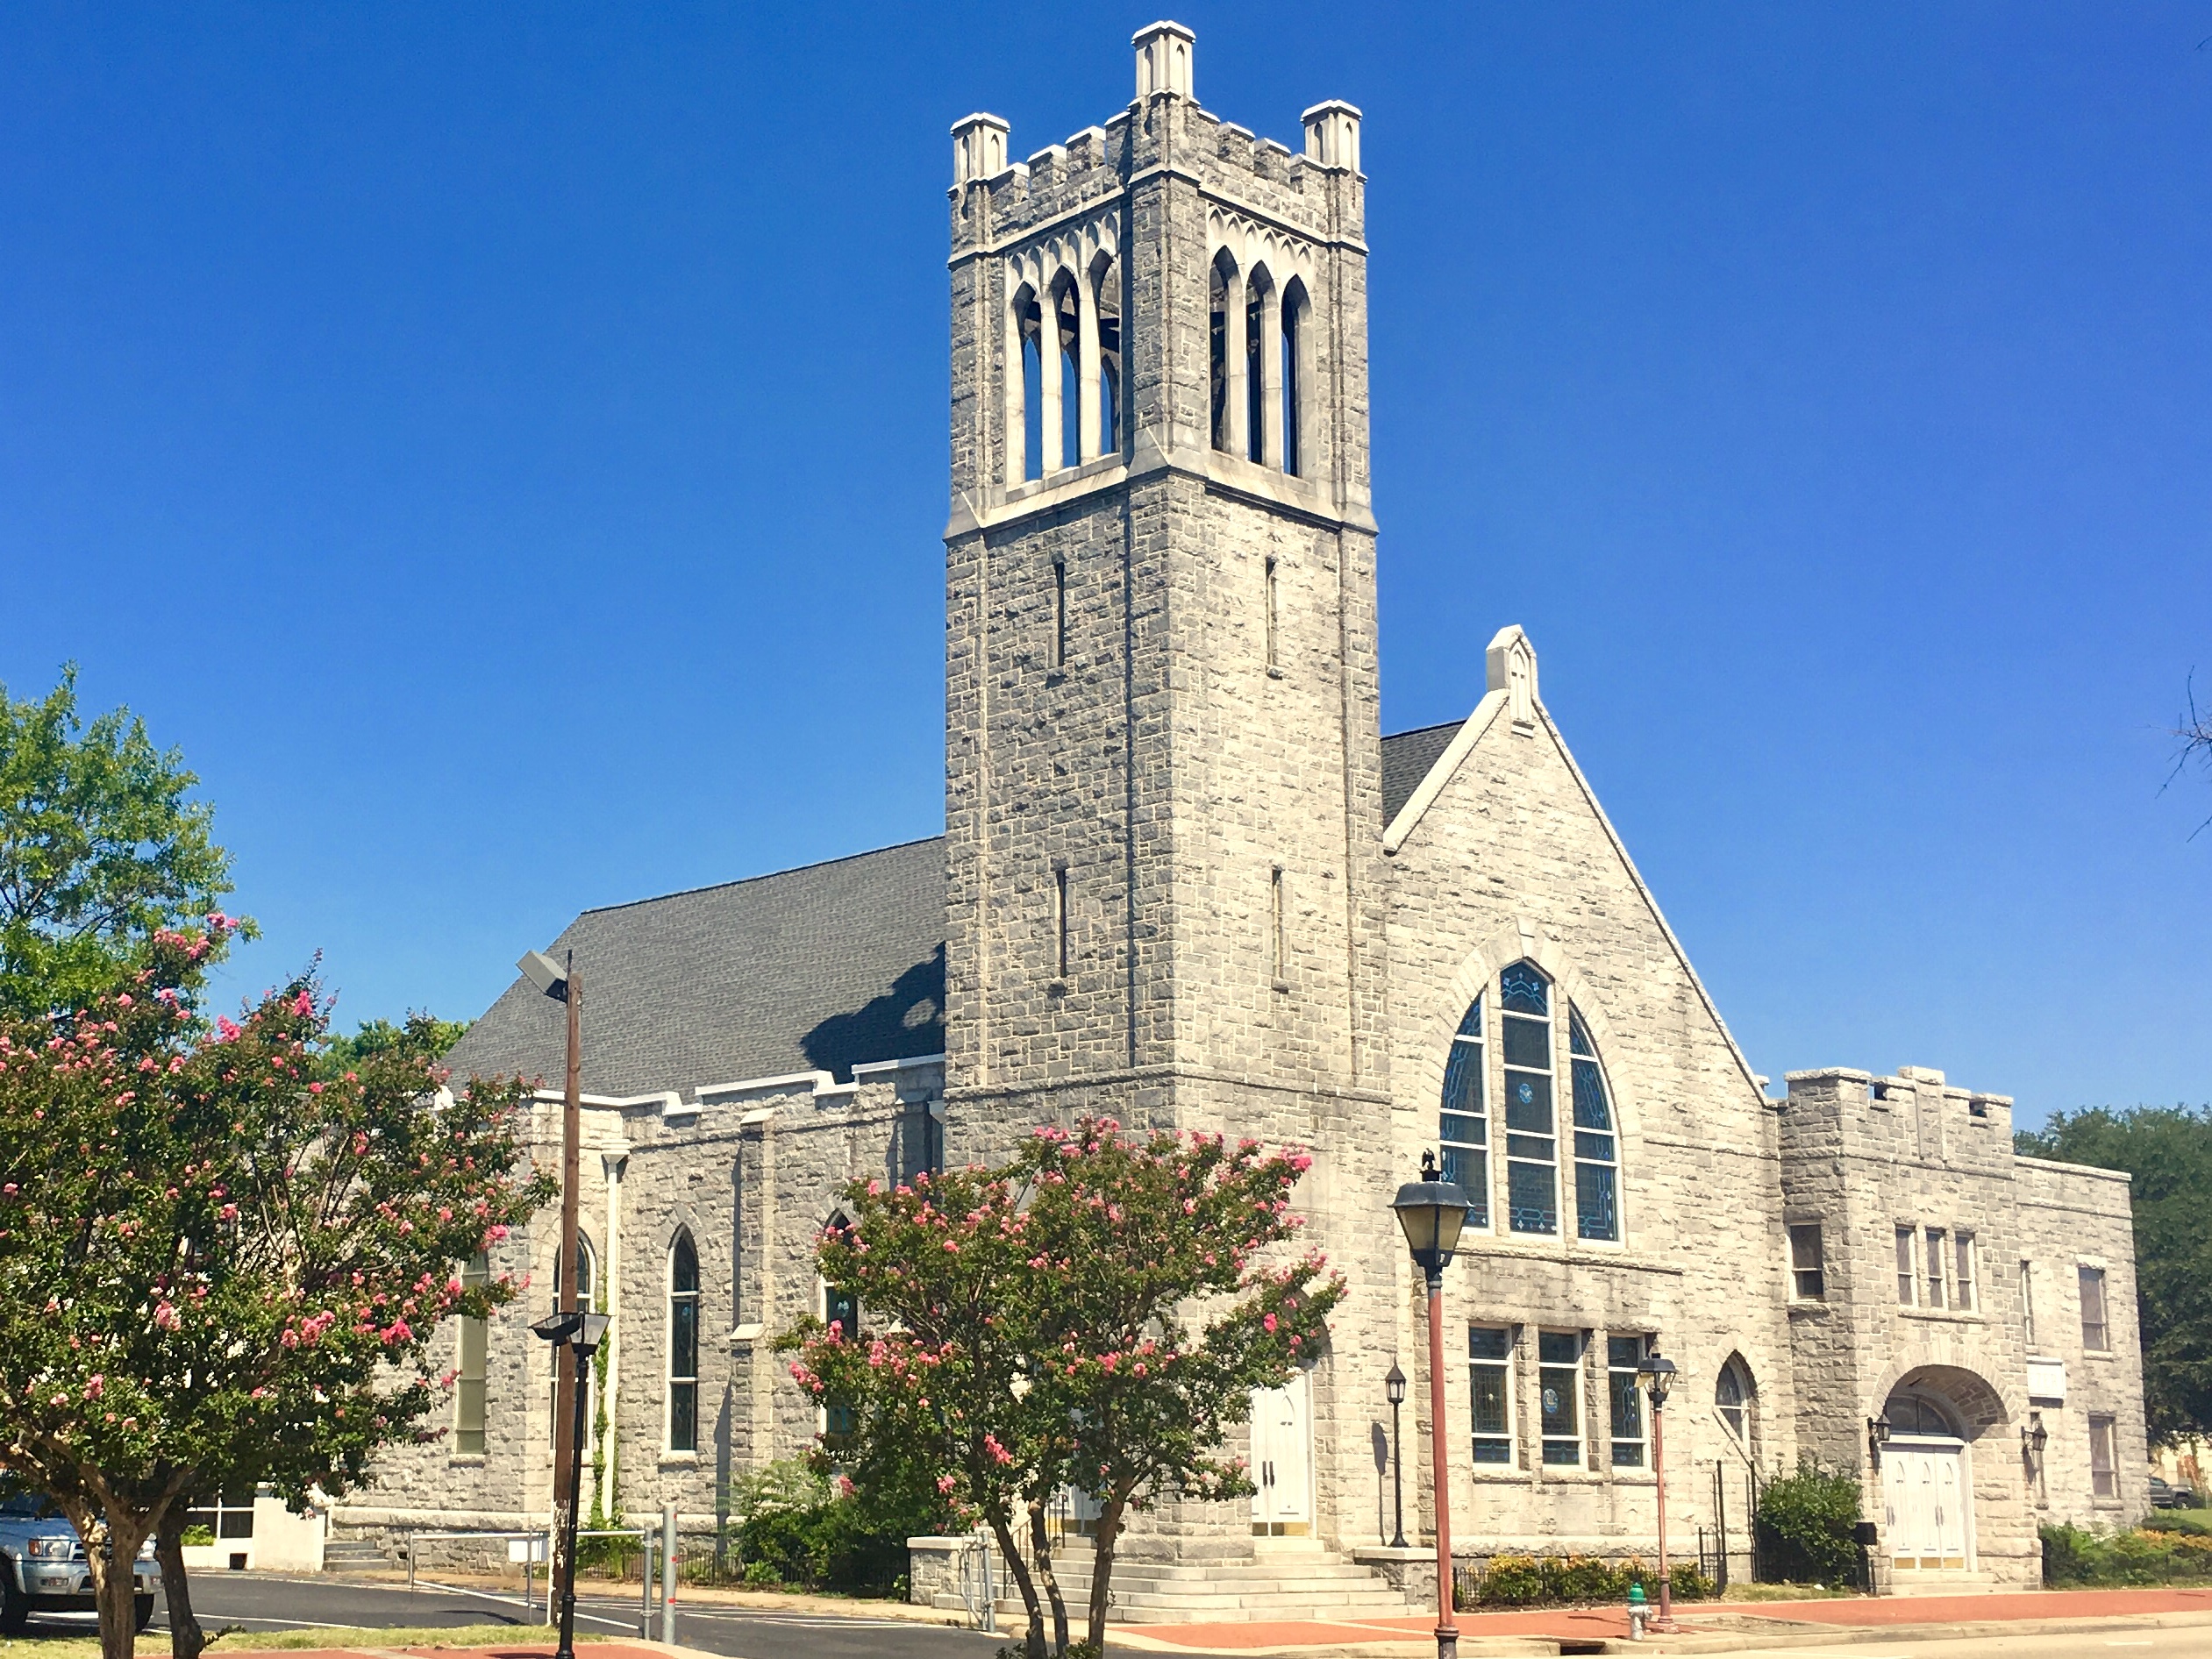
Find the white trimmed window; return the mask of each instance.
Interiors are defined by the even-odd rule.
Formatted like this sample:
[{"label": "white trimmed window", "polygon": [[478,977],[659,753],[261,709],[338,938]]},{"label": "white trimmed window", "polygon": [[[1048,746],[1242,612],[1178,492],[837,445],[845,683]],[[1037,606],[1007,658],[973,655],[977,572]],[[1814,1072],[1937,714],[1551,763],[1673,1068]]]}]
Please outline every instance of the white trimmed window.
[{"label": "white trimmed window", "polygon": [[1580,1467],[1583,1462],[1582,1419],[1582,1358],[1585,1334],[1578,1331],[1543,1331],[1538,1334],[1540,1434],[1543,1462],[1549,1467]]},{"label": "white trimmed window", "polygon": [[[486,1451],[486,1402],[488,1321],[465,1317],[459,1321],[453,1448],[456,1454],[481,1455]],[[459,1277],[465,1290],[479,1289],[489,1285],[490,1271],[488,1256],[480,1252],[464,1266]]]},{"label": "white trimmed window", "polygon": [[1825,1296],[1822,1228],[1819,1223],[1797,1223],[1787,1227],[1790,1246],[1793,1295],[1801,1301],[1823,1301]]},{"label": "white trimmed window", "polygon": [[1895,1228],[1897,1299],[1900,1306],[1910,1307],[1916,1305],[1916,1285],[1915,1245],[1916,1229],[1904,1225]]},{"label": "white trimmed window", "polygon": [[2107,1314],[2106,1275],[2103,1269],[2083,1264],[2078,1268],[2083,1348],[2088,1351],[2102,1352],[2110,1350],[2110,1335]]},{"label": "white trimmed window", "polygon": [[1514,1462],[1513,1389],[1513,1347],[1510,1329],[1501,1327],[1469,1327],[1470,1392],[1473,1436],[1472,1460],[1479,1465],[1509,1465]]},{"label": "white trimmed window", "polygon": [[1646,1438],[1644,1404],[1638,1366],[1645,1355],[1646,1338],[1642,1335],[1608,1335],[1607,1345],[1611,1439],[1611,1464],[1616,1468],[1643,1468],[1645,1463]]},{"label": "white trimmed window", "polygon": [[1923,1261],[1925,1269],[1927,1292],[1926,1307],[1931,1309],[1944,1309],[1947,1305],[1946,1286],[1946,1269],[1947,1235],[1944,1229],[1931,1228],[1926,1229]]},{"label": "white trimmed window", "polygon": [[667,1443],[670,1452],[687,1453],[697,1451],[699,1272],[696,1247],[688,1231],[678,1231],[668,1255]]},{"label": "white trimmed window", "polygon": [[1974,1312],[1977,1305],[1975,1235],[1964,1230],[1954,1233],[1954,1257],[1953,1303],[1962,1312]]},{"label": "white trimmed window", "polygon": [[2116,1446],[2116,1419],[2109,1414],[2091,1414],[2088,1419],[2090,1463],[2093,1497],[2110,1499],[2117,1496]]}]

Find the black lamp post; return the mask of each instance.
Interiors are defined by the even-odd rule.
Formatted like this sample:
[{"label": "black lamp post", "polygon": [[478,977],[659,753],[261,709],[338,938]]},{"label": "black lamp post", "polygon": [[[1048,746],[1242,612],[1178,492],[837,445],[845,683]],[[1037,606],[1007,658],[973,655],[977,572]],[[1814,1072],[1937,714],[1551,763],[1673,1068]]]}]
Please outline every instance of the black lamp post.
[{"label": "black lamp post", "polygon": [[[568,1321],[557,1331],[547,1330],[553,1321],[541,1321],[532,1328],[554,1344],[554,1464],[553,1521],[556,1538],[548,1592],[557,1584],[566,1610],[573,1606],[574,1567],[573,1549],[579,1497],[577,1477],[582,1418],[582,1376],[572,1333],[579,1331],[577,1265],[580,1191],[581,1012],[582,985],[570,951],[560,963],[534,950],[522,957],[517,968],[543,994],[565,1005],[567,1048],[563,1101],[561,1207],[559,1252],[560,1289],[555,1320]],[[564,1633],[561,1654],[570,1655],[570,1638]],[[564,1611],[563,1629],[567,1632],[570,1616]]]},{"label": "black lamp post", "polygon": [[560,1556],[567,1570],[560,1584],[558,1659],[574,1659],[574,1628],[575,1602],[574,1572],[580,1506],[573,1499],[581,1487],[582,1448],[586,1435],[585,1392],[580,1383],[610,1321],[607,1314],[571,1311],[554,1313],[532,1325],[532,1332],[547,1342],[562,1344],[579,1385],[572,1388],[573,1409],[566,1477],[571,1499],[565,1514],[556,1516],[563,1528],[560,1541]]},{"label": "black lamp post", "polygon": [[1424,1151],[1419,1181],[1402,1185],[1393,1203],[1416,1264],[1423,1270],[1426,1279],[1430,1350],[1431,1435],[1437,1537],[1439,1616],[1435,1632],[1438,1659],[1456,1659],[1458,1630],[1454,1620],[1446,1447],[1441,1295],[1443,1269],[1452,1260],[1469,1205],[1459,1185],[1439,1179],[1432,1152]]},{"label": "black lamp post", "polygon": [[1664,1406],[1678,1372],[1675,1363],[1653,1351],[1638,1363],[1638,1371],[1645,1383],[1652,1410],[1653,1458],[1657,1497],[1658,1560],[1659,1584],[1659,1620],[1650,1627],[1662,1634],[1676,1630],[1671,1613],[1671,1585],[1666,1539],[1666,1498],[1664,1453]]},{"label": "black lamp post", "polygon": [[1402,1549],[1408,1547],[1402,1527],[1402,1497],[1401,1409],[1406,1396],[1407,1378],[1395,1358],[1385,1380],[1387,1399],[1393,1411],[1392,1457],[1394,1495],[1395,1530],[1390,1547]]}]

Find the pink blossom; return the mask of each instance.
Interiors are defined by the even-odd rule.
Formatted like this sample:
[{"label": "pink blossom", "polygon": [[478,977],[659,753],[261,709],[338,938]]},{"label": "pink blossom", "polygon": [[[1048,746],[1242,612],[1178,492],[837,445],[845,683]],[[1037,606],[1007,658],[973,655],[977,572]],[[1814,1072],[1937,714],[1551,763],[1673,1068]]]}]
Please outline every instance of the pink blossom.
[{"label": "pink blossom", "polygon": [[157,1328],[166,1330],[175,1330],[181,1322],[178,1311],[173,1304],[165,1299],[157,1305],[153,1316],[153,1321]]},{"label": "pink blossom", "polygon": [[939,1476],[937,1481],[937,1488],[941,1494],[949,1496],[955,1489],[956,1483],[954,1477],[949,1474]]}]

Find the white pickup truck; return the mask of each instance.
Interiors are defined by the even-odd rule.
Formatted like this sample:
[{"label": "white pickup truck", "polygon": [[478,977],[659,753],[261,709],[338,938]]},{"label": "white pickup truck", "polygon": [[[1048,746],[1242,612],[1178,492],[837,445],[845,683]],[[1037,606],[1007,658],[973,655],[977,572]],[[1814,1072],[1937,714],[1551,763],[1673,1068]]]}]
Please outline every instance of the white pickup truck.
[{"label": "white pickup truck", "polygon": [[[94,1611],[95,1606],[84,1549],[72,1524],[47,1499],[35,1494],[14,1494],[0,1499],[0,1634],[18,1634],[30,1616],[48,1613]],[[136,1628],[143,1632],[152,1619],[160,1580],[150,1539],[134,1564]]]}]

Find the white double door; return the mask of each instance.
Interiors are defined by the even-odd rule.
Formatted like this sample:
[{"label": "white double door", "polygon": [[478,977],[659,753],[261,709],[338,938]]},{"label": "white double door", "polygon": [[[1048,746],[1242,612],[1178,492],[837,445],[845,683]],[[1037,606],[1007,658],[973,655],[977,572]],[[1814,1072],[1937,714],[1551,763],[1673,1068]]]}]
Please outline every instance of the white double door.
[{"label": "white double door", "polygon": [[1282,1388],[1252,1392],[1251,1474],[1255,1485],[1252,1517],[1254,1533],[1271,1535],[1302,1534],[1310,1531],[1312,1512],[1310,1385],[1308,1375],[1302,1371]]},{"label": "white double door", "polygon": [[1894,1438],[1880,1449],[1887,1517],[1886,1537],[1896,1569],[1962,1569],[1968,1565],[1970,1516],[1961,1443],[1949,1440]]}]

